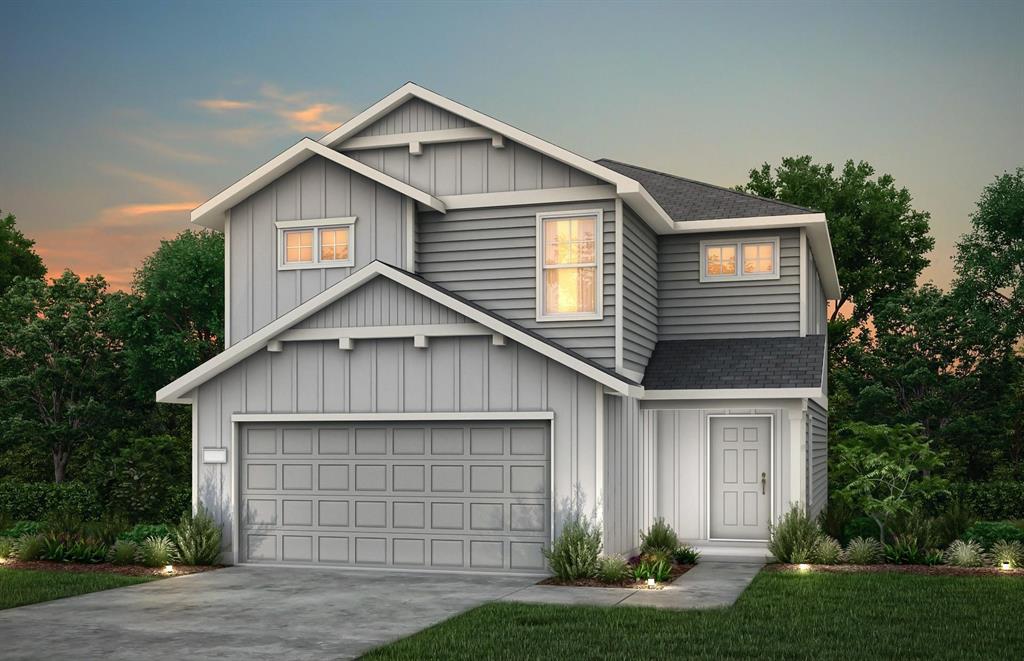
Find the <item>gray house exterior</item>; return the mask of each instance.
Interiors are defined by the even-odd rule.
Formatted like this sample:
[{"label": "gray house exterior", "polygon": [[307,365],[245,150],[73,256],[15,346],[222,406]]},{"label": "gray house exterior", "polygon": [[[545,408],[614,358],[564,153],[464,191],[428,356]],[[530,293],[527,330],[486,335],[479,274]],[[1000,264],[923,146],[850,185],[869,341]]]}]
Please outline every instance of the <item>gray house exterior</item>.
[{"label": "gray house exterior", "polygon": [[192,221],[225,234],[226,350],[157,392],[158,401],[192,405],[193,418],[193,502],[205,506],[223,526],[226,562],[501,573],[545,573],[543,553],[570,512],[580,512],[601,524],[606,552],[630,553],[653,518],[664,517],[684,538],[712,556],[764,554],[770,524],[793,502],[820,512],[827,494],[826,304],[840,294],[825,218],[819,213],[611,160],[591,161],[410,82],[318,141],[302,140],[192,212]]}]

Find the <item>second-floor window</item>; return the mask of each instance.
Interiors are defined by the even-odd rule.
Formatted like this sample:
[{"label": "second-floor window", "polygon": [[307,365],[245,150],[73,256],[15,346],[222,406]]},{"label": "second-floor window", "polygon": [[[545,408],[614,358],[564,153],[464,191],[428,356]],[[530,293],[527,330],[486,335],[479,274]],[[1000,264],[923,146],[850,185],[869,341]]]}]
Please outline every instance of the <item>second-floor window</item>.
[{"label": "second-floor window", "polygon": [[756,279],[770,279],[779,277],[778,262],[778,239],[773,237],[758,239],[724,240],[704,241],[700,242],[701,258],[701,267],[700,281],[705,282]]},{"label": "second-floor window", "polygon": [[600,319],[601,261],[601,234],[602,212],[598,211],[538,214],[538,320]]},{"label": "second-floor window", "polygon": [[316,221],[281,221],[277,223],[279,234],[280,256],[279,269],[322,268],[327,267],[350,266],[354,263],[352,242],[354,218],[339,218]]}]

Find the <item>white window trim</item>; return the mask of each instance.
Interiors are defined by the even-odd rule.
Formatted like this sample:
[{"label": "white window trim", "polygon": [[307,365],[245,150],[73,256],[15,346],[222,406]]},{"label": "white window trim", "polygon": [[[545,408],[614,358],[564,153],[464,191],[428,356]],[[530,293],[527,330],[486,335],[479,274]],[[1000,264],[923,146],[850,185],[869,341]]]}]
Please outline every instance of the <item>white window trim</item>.
[{"label": "white window trim", "polygon": [[[746,281],[780,279],[780,241],[778,236],[772,237],[752,237],[729,239],[703,240],[699,243],[700,259],[700,283]],[[744,245],[753,243],[771,243],[773,247],[773,271],[769,273],[744,274],[742,268],[742,250]],[[734,246],[736,250],[736,274],[713,276],[707,274],[706,248],[717,246]]]},{"label": "white window trim", "polygon": [[[587,209],[552,212],[541,212],[536,214],[536,269],[535,273],[536,287],[536,318],[537,322],[599,320],[603,319],[603,242],[604,236],[603,209]],[[595,311],[591,313],[577,313],[549,314],[544,312],[544,222],[550,219],[584,217],[590,216],[596,219],[595,234]]]},{"label": "white window trim", "polygon": [[[275,225],[277,229],[277,236],[278,270],[293,270],[350,267],[354,265],[354,224],[357,217],[340,217],[336,218],[305,220],[276,221]],[[320,233],[322,229],[332,229],[339,227],[349,227],[349,258],[342,260],[320,260]],[[313,261],[289,263],[285,260],[286,253],[285,232],[308,230],[313,232]]]}]

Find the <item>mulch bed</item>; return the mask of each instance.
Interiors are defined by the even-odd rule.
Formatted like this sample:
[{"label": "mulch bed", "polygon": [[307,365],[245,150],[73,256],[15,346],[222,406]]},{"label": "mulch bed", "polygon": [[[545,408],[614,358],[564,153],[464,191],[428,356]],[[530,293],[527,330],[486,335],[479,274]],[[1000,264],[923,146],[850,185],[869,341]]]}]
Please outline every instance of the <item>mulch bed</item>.
[{"label": "mulch bed", "polygon": [[116,574],[130,576],[149,576],[168,577],[195,574],[222,568],[222,566],[196,566],[174,565],[174,574],[165,574],[162,567],[155,568],[138,565],[114,565],[110,563],[98,563],[94,564],[65,562],[8,560],[0,564],[3,569],[14,569],[48,571],[61,571],[87,573],[99,573]]},{"label": "mulch bed", "polygon": [[[881,573],[885,572],[940,576],[1015,576],[1024,578],[1024,569],[1003,570],[995,567],[980,567],[972,568],[943,565],[930,566],[926,565],[910,565],[877,564],[873,565],[809,565],[809,571],[829,573]],[[800,571],[799,566],[794,564],[771,564],[765,567],[765,571]]]},{"label": "mulch bed", "polygon": [[663,589],[666,585],[671,583],[694,567],[694,565],[683,565],[673,564],[668,580],[663,583],[658,583],[654,586],[648,586],[645,581],[637,581],[631,578],[617,583],[607,583],[594,579],[583,579],[572,581],[564,581],[555,577],[550,577],[540,581],[537,585],[546,585],[580,587],[621,588],[634,589],[657,590]]}]

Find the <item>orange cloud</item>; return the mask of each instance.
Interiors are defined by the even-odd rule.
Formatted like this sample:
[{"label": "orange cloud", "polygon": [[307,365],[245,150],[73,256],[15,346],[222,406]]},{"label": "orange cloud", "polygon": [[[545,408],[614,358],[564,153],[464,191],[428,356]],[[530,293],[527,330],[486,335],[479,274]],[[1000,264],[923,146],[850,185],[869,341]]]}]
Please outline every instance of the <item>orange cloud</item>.
[{"label": "orange cloud", "polygon": [[340,120],[326,117],[326,115],[339,116],[341,109],[337,106],[325,103],[316,103],[299,109],[279,111],[280,115],[289,120],[291,126],[297,130],[324,133],[329,132],[341,124]]},{"label": "orange cloud", "polygon": [[205,99],[194,102],[202,108],[216,112],[244,110],[255,108],[256,104],[250,102],[227,99],[219,98],[221,99]]},{"label": "orange cloud", "polygon": [[[277,119],[272,123],[265,123],[261,126],[250,125],[225,129],[217,132],[217,137],[225,141],[240,144],[249,142],[263,135],[275,135],[283,132],[324,133],[334,129],[353,113],[345,106],[316,99],[321,93],[305,92],[287,92],[273,84],[265,83],[258,89],[259,101],[239,101],[225,98],[199,100],[194,103],[200,107],[218,113],[240,110],[252,110]],[[281,119],[285,120],[284,126],[279,123]]]}]

